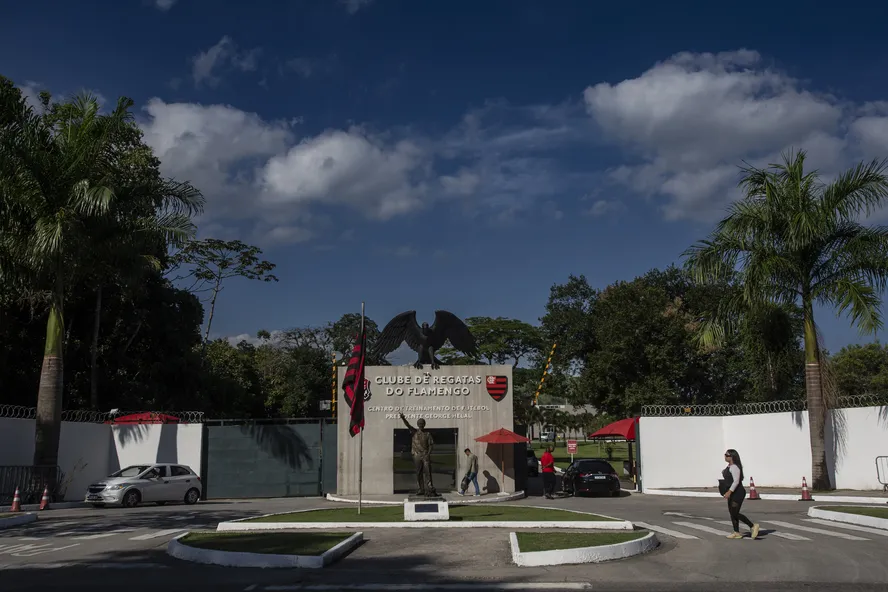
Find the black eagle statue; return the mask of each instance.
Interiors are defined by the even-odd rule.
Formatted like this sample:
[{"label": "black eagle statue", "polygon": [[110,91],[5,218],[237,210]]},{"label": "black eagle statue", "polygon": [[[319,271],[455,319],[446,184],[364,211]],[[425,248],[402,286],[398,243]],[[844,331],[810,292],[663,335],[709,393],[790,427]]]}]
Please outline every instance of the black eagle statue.
[{"label": "black eagle statue", "polygon": [[448,340],[454,348],[467,355],[477,355],[477,348],[475,340],[465,323],[455,315],[447,311],[439,310],[435,312],[435,320],[431,327],[424,321],[420,327],[416,319],[416,311],[407,311],[396,316],[385,326],[376,342],[374,352],[376,356],[383,357],[395,350],[404,342],[413,350],[418,353],[418,360],[413,364],[415,368],[422,369],[424,364],[430,364],[433,369],[439,369],[441,362],[434,355]]}]

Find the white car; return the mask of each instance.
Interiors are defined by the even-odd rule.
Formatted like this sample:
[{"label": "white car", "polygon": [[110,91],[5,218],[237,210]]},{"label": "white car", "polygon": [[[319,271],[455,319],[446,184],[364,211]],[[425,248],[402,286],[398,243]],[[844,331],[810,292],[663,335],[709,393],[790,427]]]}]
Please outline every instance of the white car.
[{"label": "white car", "polygon": [[97,507],[109,505],[120,505],[124,507],[134,507],[141,503],[150,502],[162,505],[168,502],[183,502],[190,505],[197,503],[202,496],[202,486],[200,478],[189,466],[177,464],[156,463],[150,464],[129,466],[114,473],[107,478],[89,486],[85,501]]}]

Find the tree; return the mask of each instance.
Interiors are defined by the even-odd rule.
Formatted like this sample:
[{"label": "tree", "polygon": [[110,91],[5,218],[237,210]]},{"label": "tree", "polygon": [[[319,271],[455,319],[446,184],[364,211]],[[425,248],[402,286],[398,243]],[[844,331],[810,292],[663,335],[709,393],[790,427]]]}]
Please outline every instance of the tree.
[{"label": "tree", "polygon": [[[331,344],[333,351],[339,354],[342,359],[342,364],[347,364],[347,359],[354,347],[356,338],[360,332],[361,324],[361,315],[357,313],[347,313],[326,328],[326,340]],[[390,365],[383,359],[378,359],[373,356],[374,345],[380,334],[378,326],[370,317],[364,316],[364,324],[366,336],[367,365]]]},{"label": "tree", "polygon": [[[117,155],[112,148],[121,129],[131,124],[131,100],[122,97],[111,114],[99,114],[98,100],[88,95],[80,95],[50,117],[35,113],[11,81],[0,77],[0,282],[27,288],[32,294],[45,293],[49,302],[44,355],[38,390],[34,464],[53,466],[57,463],[63,389],[64,312],[68,286],[83,270],[82,265],[89,242],[83,235],[91,220],[109,214],[115,199],[115,187],[111,184]],[[47,94],[43,98],[45,106],[50,101]]]},{"label": "tree", "polygon": [[844,396],[855,396],[868,394],[881,395],[888,393],[888,346],[878,343],[870,343],[865,345],[850,345],[843,348],[832,358],[832,366],[839,393]]},{"label": "tree", "polygon": [[553,364],[563,371],[571,371],[581,367],[585,361],[587,354],[595,349],[596,344],[592,321],[592,314],[598,300],[598,292],[589,286],[585,276],[570,275],[566,283],[552,286],[546,308],[546,313],[541,319],[541,329],[546,344],[558,343]]},{"label": "tree", "polygon": [[215,310],[216,302],[226,280],[237,277],[268,282],[277,282],[278,278],[270,273],[276,266],[272,263],[258,258],[263,253],[258,247],[248,245],[238,240],[224,241],[218,239],[190,240],[172,259],[171,273],[179,273],[182,268],[186,268],[183,274],[175,276],[174,281],[190,279],[192,284],[189,290],[195,293],[210,291],[210,309],[205,330],[204,341],[208,341]]},{"label": "tree", "polygon": [[707,239],[699,242],[686,251],[686,264],[699,282],[720,282],[737,271],[742,289],[721,300],[699,329],[702,344],[723,342],[725,333],[752,312],[757,312],[766,304],[801,306],[805,354],[805,382],[812,457],[812,487],[821,490],[832,489],[827,469],[824,430],[828,402],[824,397],[821,364],[825,362],[814,316],[814,302],[835,306],[840,314],[847,313],[863,334],[875,332],[881,325],[881,296],[888,278],[888,230],[881,227],[866,227],[857,220],[882,205],[888,195],[888,178],[885,174],[886,161],[860,164],[838,176],[832,183],[823,184],[816,172],[805,172],[805,151],[784,155],[783,163],[770,165],[767,169],[744,167],[741,184],[746,196],[732,206]]},{"label": "tree", "polygon": [[523,321],[501,317],[494,318],[486,317],[468,317],[465,322],[478,344],[478,357],[467,356],[451,347],[444,347],[439,352],[439,356],[446,364],[463,365],[478,364],[483,360],[490,364],[511,364],[516,370],[522,362],[534,363],[540,354],[542,339],[539,329]]}]

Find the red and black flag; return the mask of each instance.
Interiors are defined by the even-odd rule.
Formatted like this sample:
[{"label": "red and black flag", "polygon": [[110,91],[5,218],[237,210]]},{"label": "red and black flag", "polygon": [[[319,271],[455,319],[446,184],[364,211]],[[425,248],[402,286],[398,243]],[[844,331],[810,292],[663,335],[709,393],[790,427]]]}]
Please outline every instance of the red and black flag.
[{"label": "red and black flag", "polygon": [[346,400],[350,407],[350,417],[349,432],[352,437],[358,434],[363,430],[365,423],[364,412],[365,378],[365,330],[356,337],[356,342],[349,360],[343,383],[343,387]]}]

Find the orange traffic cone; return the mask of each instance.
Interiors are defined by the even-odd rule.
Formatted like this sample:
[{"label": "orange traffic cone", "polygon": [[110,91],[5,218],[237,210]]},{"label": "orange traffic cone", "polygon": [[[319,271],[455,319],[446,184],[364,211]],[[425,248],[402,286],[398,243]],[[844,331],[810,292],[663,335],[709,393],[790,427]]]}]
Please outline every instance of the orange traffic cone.
[{"label": "orange traffic cone", "polygon": [[797,501],[815,501],[809,492],[806,481],[806,479],[803,475],[803,481],[802,485],[801,498]]},{"label": "orange traffic cone", "polygon": [[17,487],[14,494],[14,498],[12,504],[9,511],[12,512],[21,512],[21,500],[20,495],[19,488]]},{"label": "orange traffic cone", "polygon": [[48,487],[45,487],[39,508],[40,511],[44,510],[49,509],[49,502]]},{"label": "orange traffic cone", "polygon": [[760,500],[761,498],[757,492],[754,481],[754,479],[750,477],[750,489],[748,499],[751,500]]}]

